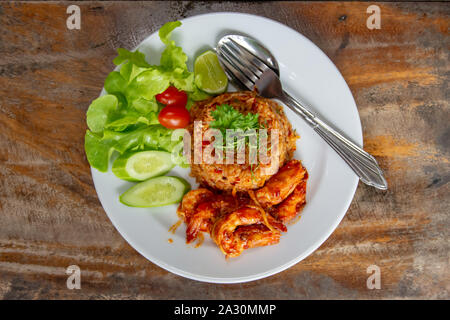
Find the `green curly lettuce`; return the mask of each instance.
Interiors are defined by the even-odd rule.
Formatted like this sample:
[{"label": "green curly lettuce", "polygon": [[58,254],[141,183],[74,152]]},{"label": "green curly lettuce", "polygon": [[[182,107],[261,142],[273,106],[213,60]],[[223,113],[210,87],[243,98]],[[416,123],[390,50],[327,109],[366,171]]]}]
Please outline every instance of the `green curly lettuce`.
[{"label": "green curly lettuce", "polygon": [[158,114],[162,107],[154,97],[172,85],[188,93],[188,107],[195,101],[206,99],[209,95],[200,90],[194,83],[194,75],[187,67],[187,56],[171,37],[172,32],[182,24],[178,21],[165,23],[160,29],[158,34],[165,47],[161,55],[159,66],[148,64],[145,54],[137,50],[133,52],[122,48],[117,49],[118,55],[112,62],[121,68],[109,74],[105,80],[104,88],[107,94],[95,99],[89,107],[86,116],[88,128],[85,138],[85,149],[88,160],[91,166],[103,172],[107,172],[110,157],[113,152],[122,153],[135,150],[154,149],[162,149],[170,152],[180,141],[171,141],[172,130],[161,126],[158,121]]},{"label": "green curly lettuce", "polygon": [[98,133],[103,131],[105,126],[112,117],[118,106],[118,100],[116,96],[108,94],[100,97],[94,100],[91,104],[86,114],[87,118],[87,124],[89,128],[92,132]]}]

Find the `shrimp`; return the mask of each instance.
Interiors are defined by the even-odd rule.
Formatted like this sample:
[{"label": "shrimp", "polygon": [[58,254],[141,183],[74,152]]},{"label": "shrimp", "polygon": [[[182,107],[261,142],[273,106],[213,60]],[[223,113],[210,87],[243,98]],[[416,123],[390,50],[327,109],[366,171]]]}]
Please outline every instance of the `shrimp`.
[{"label": "shrimp", "polygon": [[182,202],[177,211],[179,216],[182,218],[187,225],[186,234],[186,242],[189,243],[196,239],[200,231],[209,231],[211,220],[214,214],[214,209],[210,200],[214,199],[214,193],[205,188],[199,188],[199,189],[188,192],[183,198]]},{"label": "shrimp", "polygon": [[200,203],[205,201],[209,198],[213,197],[214,193],[205,188],[200,188],[198,189],[189,191],[186,195],[184,195],[183,199],[177,211],[178,214],[186,223],[194,213],[196,208]]},{"label": "shrimp", "polygon": [[244,249],[247,249],[261,246],[265,246],[279,243],[281,233],[277,232],[274,232],[268,229],[265,225],[261,224],[256,224],[258,225],[253,225],[238,227],[235,232],[235,237],[244,243]]},{"label": "shrimp", "polygon": [[[227,214],[217,220],[213,226],[211,232],[211,237],[227,257],[236,257],[240,255],[244,249],[259,245],[265,245],[278,243],[280,235],[280,231],[275,229],[272,231],[266,227],[263,223],[261,212],[256,208],[248,206],[243,206],[235,211]],[[286,230],[285,226],[278,222],[278,225],[275,220],[273,225]],[[259,232],[261,227],[254,228],[255,225],[262,225],[266,231],[262,233]],[[247,226],[249,228],[236,232],[237,229]],[[250,233],[249,226],[254,227]]]},{"label": "shrimp", "polygon": [[213,201],[206,201],[208,202],[203,202],[198,205],[194,214],[190,218],[187,224],[186,235],[186,242],[190,243],[195,240],[200,232],[209,232],[216,214],[216,210],[213,205]]},{"label": "shrimp", "polygon": [[227,195],[214,195],[198,205],[195,210],[194,214],[192,215],[187,223],[186,238],[188,243],[192,242],[198,236],[199,232],[206,232],[210,233],[212,225],[213,225],[217,217],[218,217],[236,210],[240,205],[246,201],[245,199],[239,199],[233,196]]},{"label": "shrimp", "polygon": [[292,160],[287,163],[273,176],[268,180],[264,187],[258,189],[255,193],[258,203],[265,207],[270,207],[279,204],[291,194],[295,188],[302,180],[307,179],[307,172],[299,160]]},{"label": "shrimp", "polygon": [[187,225],[186,232],[186,242],[191,243],[196,239],[200,232],[209,232],[217,216],[221,215],[228,212],[234,211],[239,204],[238,199],[227,195],[218,195],[205,188],[196,189],[191,191],[184,196],[182,203],[178,211],[180,216],[181,216]]},{"label": "shrimp", "polygon": [[275,208],[273,212],[271,212],[275,217],[278,220],[284,223],[291,221],[293,219],[306,203],[306,180],[304,180],[297,185],[292,193]]}]

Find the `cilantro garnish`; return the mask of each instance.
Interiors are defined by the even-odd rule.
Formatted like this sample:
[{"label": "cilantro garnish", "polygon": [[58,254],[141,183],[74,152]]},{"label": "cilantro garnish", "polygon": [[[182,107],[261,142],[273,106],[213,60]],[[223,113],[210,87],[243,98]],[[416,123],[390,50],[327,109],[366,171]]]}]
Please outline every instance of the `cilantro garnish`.
[{"label": "cilantro garnish", "polygon": [[[211,111],[214,121],[210,121],[209,127],[220,130],[223,137],[223,145],[214,144],[215,148],[227,149],[232,148],[238,150],[238,151],[246,145],[250,148],[254,148],[259,149],[259,137],[260,133],[258,129],[262,129],[266,127],[258,122],[259,114],[257,113],[250,113],[244,114],[227,104],[218,105],[215,110]],[[226,130],[231,129],[241,131],[245,139],[241,140],[236,140],[232,139],[233,141],[232,145],[227,144]],[[255,139],[251,139],[251,137],[255,137]]]},{"label": "cilantro garnish", "polygon": [[211,114],[215,120],[210,122],[210,127],[213,128],[219,129],[225,137],[226,129],[240,129],[244,131],[255,129],[259,129],[260,125],[258,121],[259,114],[249,113],[245,115],[235,109],[231,106],[227,104],[224,104],[217,106],[215,110],[211,111]]}]

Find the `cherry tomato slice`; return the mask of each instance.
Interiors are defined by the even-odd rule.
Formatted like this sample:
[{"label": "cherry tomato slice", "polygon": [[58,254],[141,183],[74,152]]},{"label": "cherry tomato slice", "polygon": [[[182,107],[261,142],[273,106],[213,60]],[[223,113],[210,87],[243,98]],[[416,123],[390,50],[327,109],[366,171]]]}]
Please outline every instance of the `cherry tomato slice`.
[{"label": "cherry tomato slice", "polygon": [[181,108],[175,105],[171,105],[163,108],[160,112],[158,116],[158,121],[159,119],[160,124],[167,128],[171,129],[184,128],[189,124],[190,117],[189,112],[185,107]]},{"label": "cherry tomato slice", "polygon": [[170,86],[163,92],[155,96],[157,101],[167,106],[172,106],[185,107],[187,103],[187,96],[186,92],[178,90],[175,86]]}]

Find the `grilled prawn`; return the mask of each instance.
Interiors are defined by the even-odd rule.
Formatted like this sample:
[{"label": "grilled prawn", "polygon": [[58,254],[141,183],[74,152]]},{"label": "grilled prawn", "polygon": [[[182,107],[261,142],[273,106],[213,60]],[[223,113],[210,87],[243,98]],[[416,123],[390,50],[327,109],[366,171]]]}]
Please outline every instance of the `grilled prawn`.
[{"label": "grilled prawn", "polygon": [[291,160],[269,179],[265,186],[255,191],[249,189],[248,194],[243,193],[235,194],[220,193],[203,188],[191,191],[186,194],[178,210],[178,214],[186,222],[186,242],[189,243],[195,240],[201,232],[208,232],[213,240],[227,257],[237,257],[246,249],[279,243],[281,232],[287,231],[284,223],[291,221],[297,214],[305,203],[307,173],[300,161]]},{"label": "grilled prawn", "polygon": [[256,225],[242,226],[237,228],[234,233],[235,237],[244,243],[243,249],[247,249],[261,246],[265,246],[275,244],[279,242],[280,236],[280,232],[274,232],[269,229],[263,224],[258,224]]},{"label": "grilled prawn", "polygon": [[210,200],[214,198],[214,194],[210,190],[203,188],[198,188],[200,189],[190,191],[184,196],[181,204],[178,210],[178,214],[184,221],[187,225],[186,234],[186,242],[189,243],[196,239],[199,231],[209,231],[209,227],[212,221],[215,211]]},{"label": "grilled prawn", "polygon": [[280,231],[286,231],[286,227],[269,215],[269,223],[277,229],[271,230],[265,226],[261,212],[256,208],[248,206],[243,206],[237,210],[221,217],[215,222],[211,231],[211,237],[227,257],[237,257],[246,249],[257,246],[273,244],[278,243],[280,236]]},{"label": "grilled prawn", "polygon": [[187,225],[186,234],[186,242],[190,243],[195,240],[200,232],[210,232],[211,228],[217,217],[233,211],[240,206],[246,203],[245,199],[234,197],[230,195],[224,195],[216,194],[205,188],[200,188],[200,189],[189,191],[184,197],[178,212]]},{"label": "grilled prawn", "polygon": [[306,180],[304,180],[298,184],[290,195],[278,205],[276,206],[275,210],[270,213],[278,220],[284,223],[288,222],[295,218],[295,216],[299,213],[306,202]]},{"label": "grilled prawn", "polygon": [[278,204],[288,197],[302,180],[307,178],[307,172],[299,160],[291,160],[278,170],[278,172],[268,180],[265,186],[255,192],[256,198],[260,205],[264,207],[270,207]]},{"label": "grilled prawn", "polygon": [[199,204],[214,196],[213,192],[205,188],[200,188],[198,189],[189,191],[183,198],[180,206],[177,211],[178,215],[186,222],[194,214],[196,209]]}]

